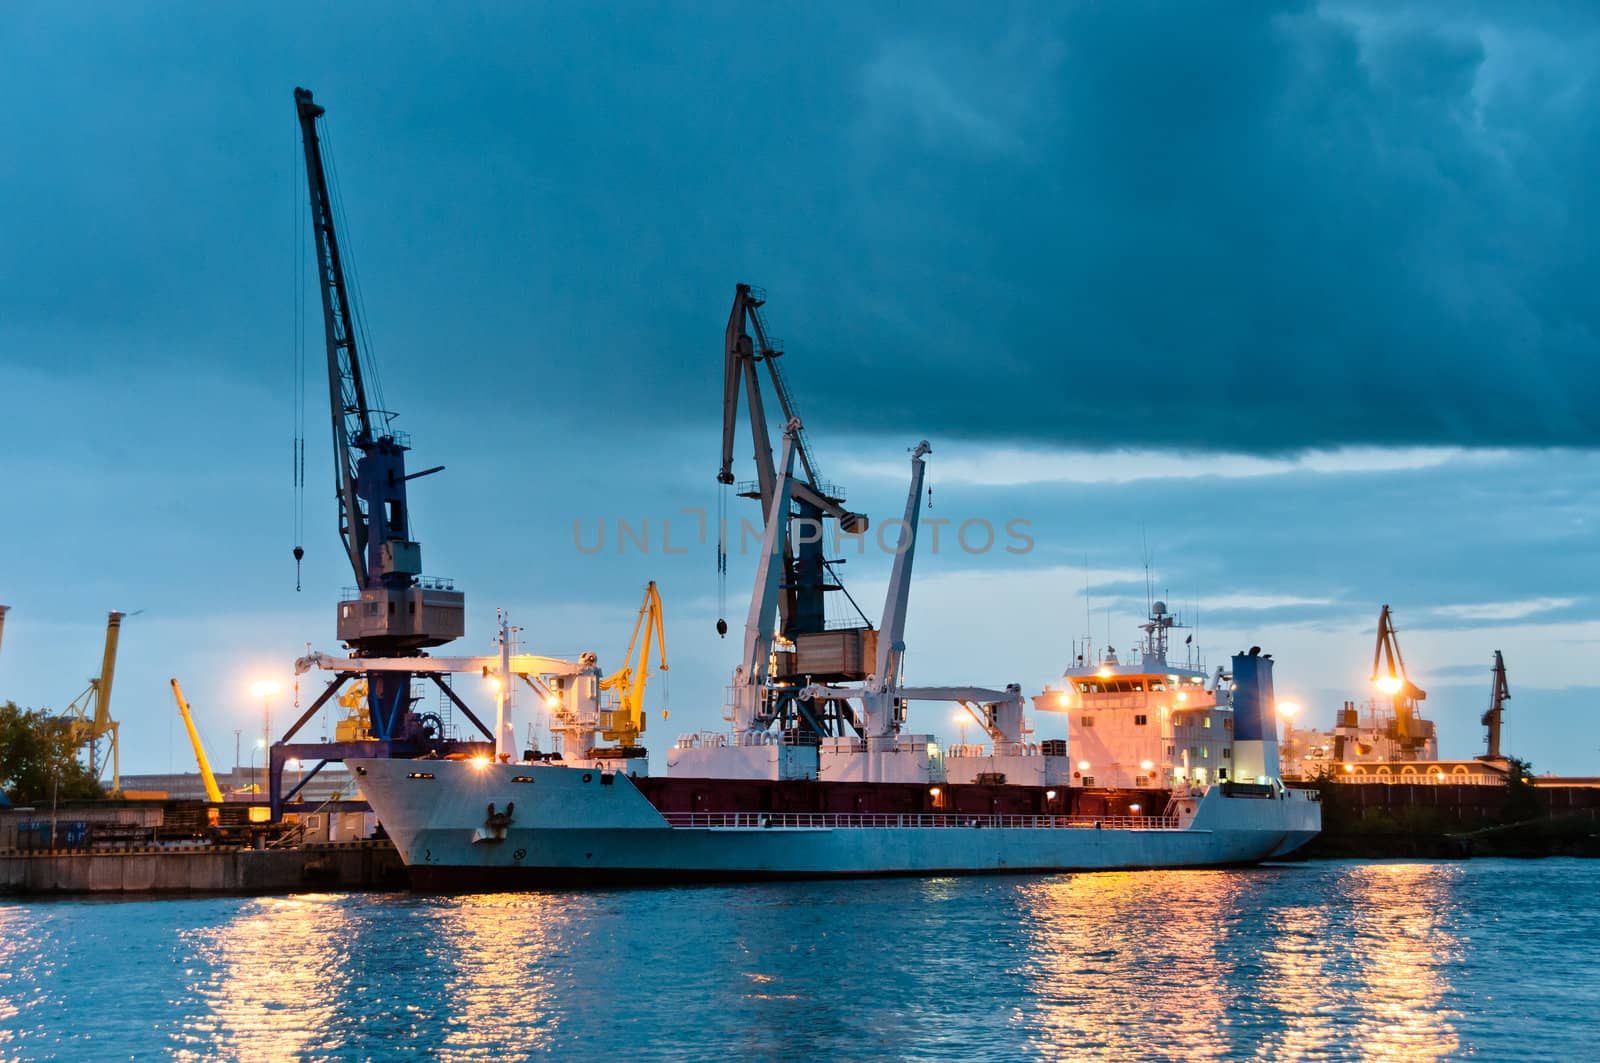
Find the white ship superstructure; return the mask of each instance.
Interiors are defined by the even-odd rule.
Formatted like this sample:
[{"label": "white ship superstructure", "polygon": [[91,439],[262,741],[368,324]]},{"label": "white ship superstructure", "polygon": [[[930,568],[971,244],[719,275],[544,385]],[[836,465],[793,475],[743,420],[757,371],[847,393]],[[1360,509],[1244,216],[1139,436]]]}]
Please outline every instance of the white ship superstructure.
[{"label": "white ship superstructure", "polygon": [[1168,660],[1170,631],[1180,625],[1163,601],[1155,601],[1143,629],[1145,636],[1139,648],[1122,661],[1112,647],[1096,656],[1086,642],[1059,682],[1033,698],[1036,711],[1064,715],[1067,720],[1066,759],[1072,766],[1066,784],[1076,787],[1157,788],[1187,784],[1197,786],[1240,778],[1234,768],[1234,714],[1231,675],[1220,668],[1211,677],[1193,661],[1179,665]]}]

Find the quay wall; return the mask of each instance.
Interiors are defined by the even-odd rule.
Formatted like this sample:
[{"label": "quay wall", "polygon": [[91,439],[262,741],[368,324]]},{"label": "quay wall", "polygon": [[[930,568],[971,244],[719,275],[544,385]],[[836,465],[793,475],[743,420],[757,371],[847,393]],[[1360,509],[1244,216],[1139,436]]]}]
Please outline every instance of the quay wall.
[{"label": "quay wall", "polygon": [[386,841],[362,842],[289,848],[206,847],[133,850],[61,850],[0,852],[0,895],[88,894],[256,894],[322,890],[403,889],[409,885],[405,869],[392,845]]}]

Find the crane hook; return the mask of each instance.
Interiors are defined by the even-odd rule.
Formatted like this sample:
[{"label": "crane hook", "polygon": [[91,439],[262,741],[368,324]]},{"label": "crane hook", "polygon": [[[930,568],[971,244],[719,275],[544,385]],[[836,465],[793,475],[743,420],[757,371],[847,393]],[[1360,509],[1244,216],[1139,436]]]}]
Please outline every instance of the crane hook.
[{"label": "crane hook", "polygon": [[293,555],[296,562],[296,592],[301,591],[301,565],[304,555],[304,551],[303,547],[296,545],[293,549]]}]

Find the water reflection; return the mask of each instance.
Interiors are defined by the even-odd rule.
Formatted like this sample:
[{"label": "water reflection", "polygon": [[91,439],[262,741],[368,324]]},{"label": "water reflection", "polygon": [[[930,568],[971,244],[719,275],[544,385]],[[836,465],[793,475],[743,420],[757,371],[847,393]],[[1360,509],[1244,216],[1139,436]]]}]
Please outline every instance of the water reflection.
[{"label": "water reflection", "polygon": [[247,1063],[326,1056],[343,1048],[337,1002],[350,975],[346,942],[350,939],[349,900],[322,894],[252,900],[222,925],[182,933],[197,962],[186,973],[198,974],[199,981],[187,987],[203,1007],[173,1032],[173,1055],[182,1060],[232,1059]]},{"label": "water reflection", "polygon": [[1177,875],[1157,873],[1102,873],[1045,880],[1020,887],[1029,955],[1023,971],[1030,996],[1020,1017],[1036,1053],[1045,1059],[1132,1059],[1173,1056],[1189,1059],[1218,1059],[1232,1054],[1218,1035],[1232,993],[1230,984],[1218,974],[1227,963],[1223,948],[1230,914],[1237,909],[1242,880],[1235,874],[1201,871]]},{"label": "water reflection", "polygon": [[[447,899],[436,913],[438,936],[436,947],[448,950],[451,973],[443,988],[448,1011],[436,1057],[443,1060],[502,1060],[548,1049],[554,1027],[553,1008],[557,994],[550,974],[551,940],[568,917],[544,894],[496,894]],[[626,997],[617,987],[633,981],[620,971],[610,985],[583,987],[585,995],[614,994],[619,1007]]]},{"label": "water reflection", "polygon": [[1347,1033],[1369,1059],[1435,1060],[1454,1054],[1460,1044],[1453,1025],[1459,1014],[1443,1006],[1450,967],[1461,960],[1462,942],[1444,927],[1455,922],[1456,886],[1463,873],[1459,865],[1429,864],[1390,864],[1352,868],[1345,879],[1352,908],[1350,916],[1354,933],[1350,957],[1355,964],[1355,999],[1342,1001],[1351,1017]]},{"label": "water reflection", "polygon": [[1462,1047],[1449,1006],[1451,965],[1461,963],[1464,946],[1450,931],[1460,869],[1450,865],[1375,865],[1343,867],[1330,876],[1290,869],[1205,873],[1141,873],[1077,876],[1020,887],[1028,915],[1029,960],[1024,967],[1029,996],[1018,1017],[1039,1057],[1052,1059],[1137,1059],[1144,1058],[1310,1060],[1332,1059],[1429,1060],[1452,1055]]}]

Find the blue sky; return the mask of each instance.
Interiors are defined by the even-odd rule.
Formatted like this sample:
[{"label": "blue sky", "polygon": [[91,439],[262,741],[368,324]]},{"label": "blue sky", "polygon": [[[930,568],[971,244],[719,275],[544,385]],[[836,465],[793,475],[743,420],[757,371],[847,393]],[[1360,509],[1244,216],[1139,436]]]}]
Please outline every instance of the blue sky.
[{"label": "blue sky", "polygon": [[[325,412],[310,390],[305,592],[292,583],[294,266],[304,194],[291,89],[303,83],[324,103],[377,363],[421,465],[448,465],[412,496],[429,573],[455,577],[469,595],[468,651],[485,652],[496,606],[507,607],[540,653],[596,652],[616,666],[645,580],[661,581],[668,610],[670,720],[647,735],[658,751],[678,732],[714,725],[735,645],[719,639],[712,553],[579,552],[572,525],[690,519],[681,507],[715,510],[722,328],[735,281],[762,284],[823,471],[880,520],[902,507],[908,446],[928,437],[935,517],[1029,520],[1034,550],[919,557],[906,667],[914,680],[1043,685],[1068,662],[1089,582],[1098,640],[1126,647],[1142,605],[1147,543],[1159,587],[1199,618],[1211,658],[1257,642],[1278,656],[1280,685],[1321,721],[1364,688],[1378,606],[1389,602],[1448,755],[1476,753],[1492,650],[1505,651],[1513,690],[1506,743],[1542,770],[1594,774],[1600,757],[1593,609],[1597,219],[1587,190],[1600,152],[1595,64],[1600,18],[1583,5],[1263,4],[1181,13],[1162,5],[821,7],[757,17],[737,5],[475,6],[444,20],[422,8],[262,6],[222,17],[207,7],[19,4],[0,19],[11,150],[0,156],[7,254],[0,257],[0,379],[8,436],[0,455],[0,601],[13,607],[0,656],[0,696],[59,709],[94,671],[105,610],[130,609],[116,695],[131,769],[189,762],[164,680],[183,678],[219,762],[235,727],[257,727],[247,688],[312,645],[332,651],[332,601],[348,579],[334,534]],[[876,617],[887,565],[869,554],[845,567],[855,594]],[[735,560],[726,609],[737,626],[749,568]],[[945,712],[929,710],[926,729],[953,734]]]}]

